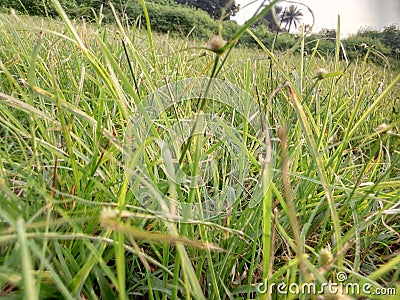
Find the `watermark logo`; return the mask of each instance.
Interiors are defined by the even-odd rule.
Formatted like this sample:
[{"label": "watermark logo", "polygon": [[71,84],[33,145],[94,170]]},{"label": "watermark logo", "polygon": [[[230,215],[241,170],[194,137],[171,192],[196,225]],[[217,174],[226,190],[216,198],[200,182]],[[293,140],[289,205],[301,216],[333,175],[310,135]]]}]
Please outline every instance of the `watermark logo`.
[{"label": "watermark logo", "polygon": [[369,283],[365,283],[361,284],[353,282],[346,282],[348,279],[348,274],[344,272],[338,272],[336,275],[337,282],[328,281],[318,284],[314,282],[301,284],[295,283],[286,284],[286,282],[270,283],[266,280],[264,282],[257,285],[257,291],[262,294],[270,293],[271,294],[275,293],[279,295],[284,295],[288,294],[297,295],[303,294],[304,295],[322,295],[326,294],[333,295],[357,295],[355,296],[364,295],[368,296],[371,295],[396,295],[396,288],[386,288],[374,286]]},{"label": "watermark logo", "polygon": [[[126,174],[129,178],[131,191],[144,207],[156,214],[169,218],[207,219],[228,211],[243,193],[250,193],[253,200],[261,199],[261,180],[249,172],[265,153],[264,135],[267,127],[265,117],[259,105],[248,93],[235,85],[222,80],[203,77],[173,82],[159,88],[140,103],[132,115],[125,134],[123,150]],[[200,193],[201,201],[190,201],[193,190]],[[188,159],[187,155],[188,145],[195,149]],[[253,189],[248,191],[250,176]],[[190,159],[198,161],[196,165],[191,164]],[[204,111],[196,111],[199,107],[204,107]],[[249,151],[248,144],[255,146]],[[202,105],[202,101],[206,101],[206,105]]]}]

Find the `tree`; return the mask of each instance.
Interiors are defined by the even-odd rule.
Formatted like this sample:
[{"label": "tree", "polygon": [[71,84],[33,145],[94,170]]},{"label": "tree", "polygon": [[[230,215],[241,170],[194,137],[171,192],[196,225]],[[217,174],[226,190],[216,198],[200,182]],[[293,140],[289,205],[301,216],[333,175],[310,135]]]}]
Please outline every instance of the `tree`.
[{"label": "tree", "polygon": [[[190,6],[206,11],[212,18],[216,19],[220,19],[222,16],[224,20],[229,20],[230,16],[234,15],[238,8],[235,4],[233,0],[173,0],[176,2],[185,5]],[[223,11],[224,13],[223,17],[222,15]]]},{"label": "tree", "polygon": [[369,28],[360,28],[357,33],[358,36],[363,37],[379,40],[382,39],[382,32],[378,30]]},{"label": "tree", "polygon": [[299,10],[296,5],[290,5],[288,10],[286,8],[283,14],[282,22],[286,24],[285,28],[287,28],[288,32],[290,32],[291,26],[294,25],[296,29],[299,22],[300,22],[301,18],[303,15],[300,8]]},{"label": "tree", "polygon": [[335,29],[332,29],[324,28],[322,29],[321,29],[319,33],[322,38],[332,39],[336,39],[337,33]]},{"label": "tree", "polygon": [[382,41],[385,45],[393,50],[398,49],[400,49],[400,29],[397,25],[393,24],[385,27],[382,33]]},{"label": "tree", "polygon": [[254,24],[254,27],[261,25],[265,25],[271,32],[274,32],[281,31],[280,26],[283,8],[277,5],[276,5],[264,15],[262,19]]}]

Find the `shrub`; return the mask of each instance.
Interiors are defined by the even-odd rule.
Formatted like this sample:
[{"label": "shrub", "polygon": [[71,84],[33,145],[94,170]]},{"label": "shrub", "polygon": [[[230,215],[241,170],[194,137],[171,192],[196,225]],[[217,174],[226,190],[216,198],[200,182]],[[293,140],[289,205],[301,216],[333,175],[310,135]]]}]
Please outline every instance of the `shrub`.
[{"label": "shrub", "polygon": [[313,52],[316,45],[317,40],[319,40],[318,49],[317,48],[318,53],[324,56],[328,55],[334,52],[335,50],[335,39],[327,36],[323,37],[322,38],[320,34],[312,34],[312,35],[306,38],[306,41],[305,50],[309,53]]},{"label": "shrub", "polygon": [[385,58],[389,56],[391,51],[379,40],[374,38],[363,36],[356,35],[347,38],[343,42],[349,59],[362,58],[369,52],[368,56],[371,61],[377,64],[381,65],[386,63]]},{"label": "shrub", "polygon": [[222,29],[222,34],[225,39],[230,39],[238,30],[240,26],[235,22],[233,21],[225,21],[227,22],[223,22]]},{"label": "shrub", "polygon": [[[203,38],[207,38],[216,33],[218,27],[216,22],[209,17],[207,13],[203,11],[186,8],[181,6],[169,7],[162,7],[161,5],[154,3],[148,3],[147,8],[151,22],[152,29],[161,32],[177,32],[186,35],[194,28],[193,34],[198,37]],[[140,6],[140,11],[136,11],[129,15],[136,17],[142,15],[142,9]]]},{"label": "shrub", "polygon": [[[9,9],[11,8],[21,13],[26,14],[40,16],[47,16],[54,17],[58,15],[51,2],[51,0],[10,0],[5,3],[0,4],[1,7]],[[60,3],[67,12],[71,15],[75,15],[78,6],[76,0],[59,0]]]},{"label": "shrub", "polygon": [[[177,4],[170,0],[150,0],[152,1],[145,1],[151,22],[152,29],[161,32],[177,32],[186,35],[194,28],[193,34],[198,37],[207,38],[216,33],[218,28],[217,22],[212,19],[205,11],[190,8]],[[83,0],[81,1],[73,0],[58,0],[66,12],[71,17],[85,17],[89,19],[94,19],[93,12],[99,13],[102,5],[103,22],[113,22],[114,18],[111,8],[106,4],[110,1]],[[22,13],[32,15],[56,17],[57,13],[49,0],[40,1],[36,0],[11,0],[6,4],[2,4],[2,8],[11,8]],[[135,20],[143,15],[143,10],[139,1],[130,0],[123,2],[119,0],[110,0],[119,14],[131,20]],[[142,18],[143,23],[145,18]]]}]

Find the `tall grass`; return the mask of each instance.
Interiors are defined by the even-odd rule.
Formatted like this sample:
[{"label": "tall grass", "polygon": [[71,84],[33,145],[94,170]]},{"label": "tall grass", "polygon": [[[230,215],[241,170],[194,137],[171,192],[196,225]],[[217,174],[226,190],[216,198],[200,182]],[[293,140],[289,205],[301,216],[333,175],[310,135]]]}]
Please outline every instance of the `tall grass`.
[{"label": "tall grass", "polygon": [[[267,280],[270,285],[338,282],[337,273],[345,272],[349,283],[369,284],[372,292],[380,288],[393,288],[399,296],[400,237],[399,100],[400,74],[365,62],[341,60],[340,31],[339,24],[335,57],[320,55],[317,42],[312,55],[294,54],[294,49],[279,53],[270,51],[272,45],[265,45],[253,34],[260,47],[256,49],[236,48],[235,42],[245,30],[252,34],[248,23],[217,53],[204,49],[204,41],[181,39],[126,25],[107,26],[70,21],[54,0],[63,21],[0,14],[0,246],[0,296],[12,299],[48,299],[58,297],[69,299],[194,299],[317,298],[317,295],[280,294],[273,288],[271,294],[261,294],[257,289]],[[212,155],[218,164],[218,171],[209,186],[187,189],[171,181],[160,166],[161,150],[157,141],[191,115],[212,113],[237,130],[243,144],[240,152],[248,158],[247,174],[232,206],[221,214],[206,218],[193,218],[170,214],[155,214],[142,205],[125,170],[127,166],[123,156],[126,131],[142,100],[167,83],[206,76],[214,77],[239,87],[253,97],[264,119],[261,132],[256,132],[232,108],[197,99],[177,104],[158,118],[137,155],[144,155],[152,186],[157,187],[153,198],[204,204],[209,195],[216,195],[228,187],[233,158],[217,139],[199,134],[182,149],[181,168],[189,174],[197,175],[203,154]],[[338,298],[364,296],[380,300],[383,296],[366,294],[362,289],[360,294],[334,295]],[[270,157],[264,152],[271,142]],[[305,44],[300,35],[298,47]]]}]

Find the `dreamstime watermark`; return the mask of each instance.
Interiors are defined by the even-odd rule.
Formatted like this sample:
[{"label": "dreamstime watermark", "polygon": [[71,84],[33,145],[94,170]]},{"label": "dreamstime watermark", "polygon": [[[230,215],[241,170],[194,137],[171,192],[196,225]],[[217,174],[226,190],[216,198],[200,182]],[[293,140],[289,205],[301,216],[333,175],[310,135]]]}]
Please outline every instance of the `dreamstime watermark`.
[{"label": "dreamstime watermark", "polygon": [[328,281],[328,282],[317,284],[315,282],[299,284],[295,283],[288,284],[284,282],[274,283],[268,283],[267,279],[264,282],[257,285],[257,291],[262,294],[270,293],[269,294],[275,293],[282,295],[290,294],[316,295],[330,294],[331,295],[367,295],[365,296],[374,295],[396,295],[396,288],[388,288],[376,287],[369,283],[365,283],[361,284],[352,282],[345,282],[349,278],[345,272],[338,272],[336,275],[337,282]]},{"label": "dreamstime watermark", "polygon": [[[125,171],[130,183],[130,189],[145,208],[158,215],[170,218],[174,217],[196,219],[206,219],[225,212],[245,193],[251,192],[251,199],[261,199],[260,194],[265,183],[253,174],[249,177],[249,172],[260,157],[266,156],[264,138],[266,121],[260,107],[251,95],[237,86],[222,80],[203,77],[173,82],[159,88],[141,101],[133,112],[126,130],[123,148]],[[187,144],[201,143],[199,152],[190,154],[197,157],[198,163],[194,169],[187,157]],[[190,192],[194,190],[201,191],[201,201],[181,201],[191,197]],[[253,139],[252,146],[257,145],[252,150],[249,158],[248,139]],[[252,177],[253,191],[248,191],[248,181]],[[206,101],[205,110],[197,111],[202,102]],[[183,191],[186,196],[179,195]]]}]

